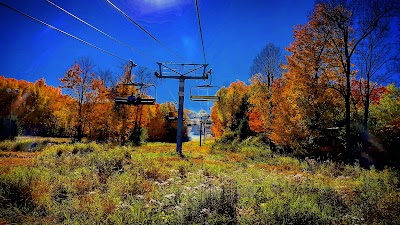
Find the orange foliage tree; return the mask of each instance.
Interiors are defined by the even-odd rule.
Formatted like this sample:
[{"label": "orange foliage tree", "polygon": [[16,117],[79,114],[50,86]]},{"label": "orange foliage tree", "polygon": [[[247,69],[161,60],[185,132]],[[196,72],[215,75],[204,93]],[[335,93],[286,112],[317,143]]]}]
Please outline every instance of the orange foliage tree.
[{"label": "orange foliage tree", "polygon": [[60,80],[62,84],[62,88],[66,89],[67,93],[72,97],[74,97],[77,101],[77,108],[71,108],[71,110],[77,111],[76,138],[79,142],[83,138],[86,126],[87,126],[89,121],[88,119],[89,111],[91,110],[90,105],[91,97],[92,82],[95,77],[93,70],[94,65],[89,58],[82,58],[79,62],[75,62],[73,66],[68,70]]},{"label": "orange foliage tree", "polygon": [[[0,108],[0,112],[2,131],[9,129],[5,125],[9,126],[11,120],[17,132],[17,121],[22,134],[52,136],[76,136],[85,137],[89,140],[100,141],[115,141],[123,144],[134,141],[132,137],[140,129],[140,137],[145,139],[147,134],[150,141],[162,141],[175,142],[177,126],[176,120],[170,120],[170,117],[177,117],[177,111],[174,104],[166,103],[147,106],[116,105],[113,97],[120,96],[137,95],[138,91],[135,86],[121,85],[132,83],[135,77],[131,72],[131,68],[127,65],[119,81],[113,83],[122,84],[107,88],[105,81],[90,71],[93,65],[90,61],[83,61],[82,65],[75,63],[60,80],[69,95],[63,95],[61,89],[46,85],[45,80],[40,79],[34,83],[0,76],[0,98],[5,107]],[[1,132],[2,138],[10,135]],[[187,139],[187,130],[183,129],[184,135]],[[18,91],[6,92],[7,88]],[[11,110],[12,117],[10,121]]]},{"label": "orange foliage tree", "polygon": [[250,79],[249,101],[251,110],[249,116],[250,117],[249,124],[251,129],[255,132],[269,135],[271,131],[271,123],[274,116],[274,105],[271,100],[273,93],[273,86],[276,79],[282,76],[283,71],[281,67],[284,58],[280,48],[270,42],[264,48],[255,58],[250,69],[252,75]]},{"label": "orange foliage tree", "polygon": [[331,84],[337,82],[337,75],[334,67],[328,65],[335,64],[335,52],[333,48],[325,43],[323,36],[318,30],[319,11],[311,15],[311,21],[306,25],[296,27],[294,31],[294,42],[286,50],[293,54],[287,56],[287,64],[283,67],[288,71],[284,74],[283,85],[276,90],[280,93],[273,96],[273,101],[276,105],[275,117],[272,126],[272,131],[270,138],[277,144],[298,150],[305,149],[306,146],[318,144],[327,134],[327,129],[334,127],[340,118],[340,96],[334,89],[330,88]]},{"label": "orange foliage tree", "polygon": [[245,116],[246,118],[248,113],[247,109],[241,109],[244,103],[248,101],[247,93],[249,88],[244,82],[240,81],[232,82],[229,87],[223,87],[217,92],[220,97],[220,101],[215,103],[212,109],[211,118],[213,122],[212,131],[216,137],[220,137],[224,133],[230,131],[234,131],[237,127],[238,129],[241,123]]},{"label": "orange foliage tree", "polygon": [[248,113],[249,119],[249,123],[250,127],[254,132],[259,133],[265,133],[269,135],[271,131],[271,126],[274,115],[274,105],[272,101],[272,96],[276,93],[276,89],[277,83],[281,83],[281,79],[274,80],[269,86],[266,82],[263,82],[263,78],[261,74],[255,74],[250,79],[249,94],[250,112]]},{"label": "orange foliage tree", "polygon": [[[0,116],[3,118],[9,118],[9,114],[12,112],[13,117],[10,121],[17,121],[21,134],[28,135],[57,136],[65,136],[69,135],[71,131],[69,128],[72,121],[68,119],[70,114],[68,106],[75,104],[74,99],[62,94],[60,89],[46,85],[45,81],[43,78],[33,83],[22,80],[18,80],[1,76],[0,79],[0,97],[5,106],[0,111]],[[6,90],[8,88],[13,91],[8,93]],[[13,90],[19,90],[16,92]],[[10,106],[12,107],[10,112]]]},{"label": "orange foliage tree", "polygon": [[85,106],[90,108],[88,115],[88,124],[87,135],[91,140],[102,141],[107,141],[111,138],[112,128],[112,116],[113,103],[109,96],[109,91],[106,87],[103,80],[99,77],[94,79],[93,79],[92,83],[91,102]]}]

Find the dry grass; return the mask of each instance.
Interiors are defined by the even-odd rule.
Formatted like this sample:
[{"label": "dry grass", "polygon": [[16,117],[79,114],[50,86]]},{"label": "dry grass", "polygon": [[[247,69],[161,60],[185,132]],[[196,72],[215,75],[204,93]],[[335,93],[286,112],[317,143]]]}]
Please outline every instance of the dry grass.
[{"label": "dry grass", "polygon": [[66,144],[45,146],[42,152],[5,151],[0,154],[0,215],[5,223],[88,224],[280,224],[284,223],[299,224],[358,224],[395,223],[399,222],[396,216],[400,209],[400,197],[398,172],[390,169],[381,171],[363,169],[356,165],[344,165],[332,162],[304,161],[281,155],[276,155],[263,148],[249,147],[233,152],[211,151],[208,145],[199,147],[197,142],[189,142],[184,144],[183,152],[188,158],[182,159],[176,155],[174,144],[152,143],[138,147],[121,147],[91,143],[85,144]]},{"label": "dry grass", "polygon": [[5,167],[25,166],[30,166],[34,165],[34,158],[39,154],[36,152],[18,152],[9,151],[5,152],[0,152],[0,167],[6,168]]}]

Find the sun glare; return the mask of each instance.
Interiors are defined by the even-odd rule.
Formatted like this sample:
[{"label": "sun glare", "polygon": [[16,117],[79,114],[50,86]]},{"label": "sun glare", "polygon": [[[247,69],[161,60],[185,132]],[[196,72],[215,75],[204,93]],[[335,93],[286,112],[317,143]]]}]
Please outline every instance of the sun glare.
[{"label": "sun glare", "polygon": [[149,6],[159,8],[168,8],[172,7],[177,6],[184,2],[183,0],[144,0],[144,3]]}]

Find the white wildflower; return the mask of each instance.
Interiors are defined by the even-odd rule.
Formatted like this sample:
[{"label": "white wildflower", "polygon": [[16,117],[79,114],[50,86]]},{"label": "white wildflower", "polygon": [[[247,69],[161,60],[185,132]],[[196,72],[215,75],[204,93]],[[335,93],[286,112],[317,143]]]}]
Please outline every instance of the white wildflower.
[{"label": "white wildflower", "polygon": [[130,205],[126,204],[120,204],[116,207],[119,208],[130,208]]},{"label": "white wildflower", "polygon": [[210,209],[208,208],[204,208],[199,212],[205,214],[209,214],[210,213]]},{"label": "white wildflower", "polygon": [[164,196],[165,198],[169,199],[173,199],[176,195],[172,193],[173,194],[168,194]]},{"label": "white wildflower", "polygon": [[183,209],[179,206],[175,206],[174,209],[175,210],[181,210]]},{"label": "white wildflower", "polygon": [[136,195],[135,197],[139,199],[144,199],[144,195]]}]

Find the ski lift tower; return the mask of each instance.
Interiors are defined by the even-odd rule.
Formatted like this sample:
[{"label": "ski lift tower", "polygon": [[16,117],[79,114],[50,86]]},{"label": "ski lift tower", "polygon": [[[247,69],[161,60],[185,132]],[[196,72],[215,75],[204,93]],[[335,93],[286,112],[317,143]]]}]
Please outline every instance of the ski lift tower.
[{"label": "ski lift tower", "polygon": [[198,117],[193,117],[196,118],[200,119],[200,123],[199,138],[200,138],[199,143],[200,148],[202,145],[202,135],[204,135],[204,140],[203,138],[204,142],[207,134],[206,129],[206,125],[208,125],[208,121],[210,117],[210,115],[201,115]]},{"label": "ski lift tower", "polygon": [[173,63],[171,62],[167,63],[157,62],[159,66],[159,71],[154,72],[157,78],[172,79],[179,79],[179,90],[178,94],[179,98],[178,113],[178,117],[177,140],[176,151],[180,157],[184,158],[182,151],[182,137],[183,117],[184,95],[184,90],[185,80],[204,80],[208,79],[208,75],[211,74],[211,69],[207,73],[206,69],[208,64],[183,63]]}]

